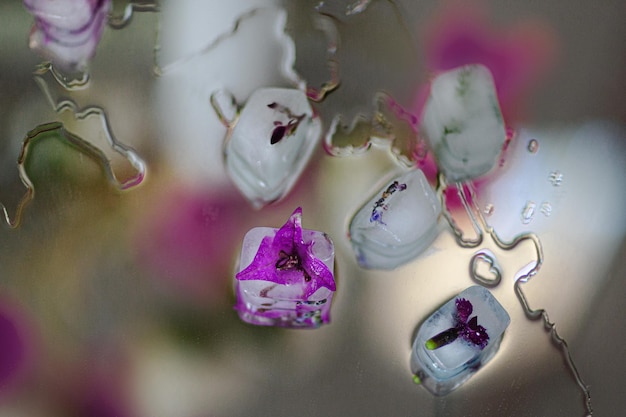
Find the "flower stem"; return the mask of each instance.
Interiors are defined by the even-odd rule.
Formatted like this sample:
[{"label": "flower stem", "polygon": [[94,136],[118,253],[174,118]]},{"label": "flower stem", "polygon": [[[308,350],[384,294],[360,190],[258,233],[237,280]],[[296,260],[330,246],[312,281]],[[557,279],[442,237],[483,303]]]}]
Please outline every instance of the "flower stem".
[{"label": "flower stem", "polygon": [[459,335],[459,330],[455,327],[446,330],[434,336],[425,342],[425,347],[429,350],[434,350],[442,347],[451,343],[457,339]]}]

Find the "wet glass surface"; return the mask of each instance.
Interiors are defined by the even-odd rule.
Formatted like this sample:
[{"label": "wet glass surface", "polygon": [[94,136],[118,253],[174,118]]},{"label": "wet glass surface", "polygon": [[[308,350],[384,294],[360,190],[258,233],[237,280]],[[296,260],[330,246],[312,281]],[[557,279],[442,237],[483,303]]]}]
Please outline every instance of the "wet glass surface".
[{"label": "wet glass surface", "polygon": [[[168,416],[195,417],[269,415],[572,416],[585,414],[585,399],[559,344],[544,327],[539,309],[545,309],[568,346],[581,380],[590,388],[594,415],[616,415],[626,407],[621,380],[626,364],[622,318],[626,313],[625,184],[626,174],[625,28],[626,10],[620,1],[534,4],[495,0],[466,10],[451,2],[371,1],[303,2],[178,0],[155,5],[146,1],[113,1],[98,46],[85,69],[54,72],[28,44],[33,18],[20,1],[0,1],[0,201],[5,209],[0,234],[0,416]],[[366,270],[357,264],[348,233],[350,219],[364,202],[392,178],[417,165],[437,187],[436,165],[419,135],[419,119],[433,74],[475,61],[491,69],[508,131],[499,166],[470,184],[452,184],[445,190],[446,211],[464,242],[442,216],[435,242],[418,258],[390,271]],[[335,291],[330,323],[313,330],[262,328],[242,322],[234,309],[233,280],[244,235],[254,226],[280,227],[298,205],[303,208],[306,228],[327,233],[335,244]],[[271,87],[302,89],[321,122],[323,133],[307,167],[286,197],[255,211],[227,175],[222,147],[230,131],[213,109],[216,99],[232,121],[255,90]],[[478,283],[489,289],[512,319],[496,355],[458,390],[439,398],[414,383],[410,362],[412,344],[421,322],[462,290]]]}]

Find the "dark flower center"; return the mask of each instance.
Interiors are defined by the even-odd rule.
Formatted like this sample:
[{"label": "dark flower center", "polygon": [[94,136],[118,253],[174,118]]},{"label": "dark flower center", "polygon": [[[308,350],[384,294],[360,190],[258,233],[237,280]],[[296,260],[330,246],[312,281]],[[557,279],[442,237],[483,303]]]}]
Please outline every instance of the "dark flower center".
[{"label": "dark flower center", "polygon": [[282,250],[281,250],[279,254],[279,258],[275,265],[277,270],[294,270],[302,272],[304,275],[304,280],[308,283],[311,279],[310,275],[303,268],[301,259],[296,253],[289,254]]}]

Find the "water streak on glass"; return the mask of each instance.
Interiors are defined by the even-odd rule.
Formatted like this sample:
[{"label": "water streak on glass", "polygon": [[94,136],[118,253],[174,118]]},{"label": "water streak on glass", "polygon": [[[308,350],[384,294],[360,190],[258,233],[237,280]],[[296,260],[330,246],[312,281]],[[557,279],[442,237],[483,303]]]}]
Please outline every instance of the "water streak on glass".
[{"label": "water streak on glass", "polygon": [[97,160],[101,161],[108,179],[118,188],[124,190],[132,188],[140,184],[145,177],[147,169],[144,161],[132,148],[118,141],[113,134],[106,112],[103,108],[96,106],[88,106],[81,108],[73,101],[69,99],[54,97],[48,81],[42,76],[35,76],[35,81],[40,87],[44,95],[61,120],[59,125],[68,132],[65,136],[71,136],[79,149],[85,153],[97,155]]},{"label": "water streak on glass", "polygon": [[373,0],[333,0],[331,1],[320,1],[315,8],[326,13],[330,13],[341,18],[346,18],[364,12]]},{"label": "water streak on glass", "polygon": [[[155,46],[155,55],[154,72],[157,76],[182,75],[192,79],[202,76],[200,92],[205,85],[211,90],[206,92],[207,97],[222,87],[233,92],[240,100],[244,100],[257,88],[269,85],[297,87],[304,90],[304,82],[294,70],[295,47],[292,39],[285,31],[287,17],[284,10],[276,8],[258,8],[242,14],[234,23],[232,29],[222,34],[199,50],[169,62],[161,62],[160,45]],[[258,44],[255,54],[231,53],[238,50],[239,43]],[[279,70],[278,78],[274,80],[258,80],[254,77],[262,78],[268,70]],[[265,58],[262,63],[258,58],[262,54],[266,57],[277,57],[276,61],[267,62]],[[249,72],[250,68],[256,68],[255,72]],[[265,36],[260,43],[259,36]]]},{"label": "water streak on glass", "polygon": [[445,192],[447,188],[447,184],[444,176],[441,172],[438,176],[438,183],[436,188],[438,197],[441,203],[442,209],[442,213],[450,226],[455,236],[456,241],[458,245],[464,248],[474,248],[480,245],[483,240],[483,232],[469,206],[465,197],[464,184],[460,183],[456,184],[458,194],[461,198],[461,201],[469,218],[475,234],[475,238],[469,238],[465,236],[455,221],[447,206]]},{"label": "water streak on glass", "polygon": [[[482,226],[491,237],[498,247],[505,250],[510,250],[516,247],[521,243],[525,241],[530,241],[534,245],[536,254],[536,259],[530,263],[530,268],[521,272],[516,278],[514,285],[515,292],[528,318],[534,320],[541,318],[546,329],[549,329],[552,339],[558,346],[561,350],[563,356],[572,374],[584,397],[586,416],[592,416],[591,396],[588,387],[584,382],[571,356],[567,342],[558,334],[555,323],[550,321],[547,311],[544,308],[536,309],[531,308],[527,299],[521,287],[521,285],[537,274],[543,263],[543,248],[538,236],[533,233],[523,233],[516,236],[512,241],[508,242],[502,241],[497,234],[493,227],[489,226],[483,216],[479,206],[475,197],[475,188],[470,183],[469,190],[473,209],[477,213]],[[464,193],[461,198],[466,198]],[[467,202],[468,207],[471,202]]]},{"label": "water streak on glass", "polygon": [[33,73],[36,76],[42,76],[47,73],[51,74],[58,84],[68,91],[75,91],[87,89],[89,85],[90,77],[89,72],[77,72],[70,74],[59,70],[54,66],[52,62],[44,62],[36,67]]},{"label": "water streak on glass", "polygon": [[586,412],[585,417],[593,415],[590,390],[588,386],[583,380],[576,366],[569,350],[567,342],[557,332],[555,323],[550,321],[547,311],[543,308],[533,309],[530,305],[521,287],[530,277],[525,278],[521,277],[515,281],[514,287],[517,296],[521,303],[528,318],[533,320],[542,319],[546,329],[549,329],[552,339],[559,347],[566,362],[572,374],[584,397],[585,408]]},{"label": "water streak on glass", "polygon": [[308,7],[308,13],[302,13],[306,9],[301,2],[295,3],[289,3],[285,4],[288,14],[288,19],[285,29],[295,43],[295,62],[294,69],[306,82],[307,98],[320,103],[327,95],[338,87],[340,82],[339,64],[337,58],[339,39],[336,25],[330,17],[314,12],[313,6]]},{"label": "water streak on glass", "polygon": [[[219,120],[226,128],[231,129],[239,116],[242,107],[237,101],[233,94],[225,90],[219,90],[210,95],[210,103]],[[226,145],[229,138],[227,137],[223,144]]]},{"label": "water streak on glass", "polygon": [[[330,123],[326,128],[326,149],[333,155],[347,155],[368,150],[372,140],[378,139],[393,140],[394,154],[403,160],[414,159],[415,136],[411,129],[405,129],[385,134],[385,126],[396,126],[416,117],[405,110],[395,110],[409,108],[416,92],[417,74],[416,54],[410,31],[404,21],[402,9],[395,1],[374,1],[367,2],[347,2],[334,3],[324,2],[317,7],[318,12],[332,20],[337,28],[338,42],[336,55],[340,76],[340,86],[320,104],[319,109],[322,119]],[[346,13],[351,5],[360,4],[368,7],[356,7],[353,13]],[[367,56],[375,59],[362,60]],[[388,35],[383,37],[380,33]]]},{"label": "water streak on glass", "polygon": [[[127,26],[132,20],[134,12],[160,12],[160,4],[154,1],[132,0],[114,1],[113,2],[113,7],[108,16],[108,25],[114,29],[121,29]],[[120,3],[124,4],[122,8]]]},{"label": "water streak on glass", "polygon": [[378,93],[375,97],[375,112],[372,118],[368,119],[365,115],[359,115],[351,121],[351,125],[347,127],[342,124],[342,117],[338,116],[333,120],[325,137],[325,148],[328,153],[337,156],[344,156],[357,154],[368,150],[372,144],[378,144],[389,147],[391,152],[402,166],[410,168],[418,161],[426,157],[422,150],[426,149],[423,139],[419,138],[417,132],[417,118],[405,109],[389,95],[385,93]]},{"label": "water streak on glass", "polygon": [[[114,173],[109,159],[104,152],[89,142],[65,129],[64,125],[59,122],[53,122],[40,125],[28,132],[23,142],[21,151],[17,161],[19,177],[26,190],[20,201],[13,218],[11,218],[5,206],[1,204],[5,223],[11,228],[16,228],[20,226],[24,210],[35,197],[35,188],[29,174],[28,163],[33,147],[37,143],[46,140],[58,140],[66,143],[83,154],[99,163],[104,170],[109,181],[121,190],[127,189],[140,183],[143,178],[145,169],[142,162],[135,160],[135,165],[141,167],[141,174],[124,182],[120,182]],[[87,117],[92,110],[97,113],[99,109],[89,109],[86,114],[79,114],[78,117]]]}]

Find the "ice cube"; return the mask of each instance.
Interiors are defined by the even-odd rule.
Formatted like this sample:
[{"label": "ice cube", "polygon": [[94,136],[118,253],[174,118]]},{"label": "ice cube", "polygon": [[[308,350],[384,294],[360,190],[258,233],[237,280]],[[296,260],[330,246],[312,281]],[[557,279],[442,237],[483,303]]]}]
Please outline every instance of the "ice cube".
[{"label": "ice cube", "polygon": [[[333,275],[334,265],[334,245],[330,238],[323,232],[300,228],[298,233],[300,213],[296,210],[287,224],[280,229],[265,227],[257,227],[252,229],[245,235],[235,282],[235,289],[237,300],[236,310],[243,321],[257,325],[303,328],[315,328],[330,321],[330,310],[335,287]],[[286,241],[284,231],[291,227],[294,231],[291,251],[282,244]],[[299,218],[294,222],[294,216]]]},{"label": "ice cube", "polygon": [[250,202],[258,208],[275,201],[285,196],[297,180],[311,156],[321,136],[321,121],[314,114],[304,92],[296,89],[274,88],[264,88],[254,92],[243,108],[238,119],[231,128],[225,142],[226,168],[232,180]]},{"label": "ice cube", "polygon": [[[446,395],[460,386],[494,356],[498,349],[504,332],[510,321],[509,315],[488,290],[480,286],[471,286],[445,304],[423,322],[414,341],[411,357],[411,369],[424,387],[437,396]],[[459,306],[459,300],[465,299],[471,303],[470,311],[464,315]],[[439,347],[433,346],[439,344],[446,334],[452,341]],[[457,332],[457,337],[449,336]]]},{"label": "ice cube", "polygon": [[480,65],[468,65],[441,73],[432,81],[430,94],[422,114],[421,129],[433,152],[439,168],[450,182],[466,181],[480,176],[488,172],[495,166],[506,137],[506,133],[492,76],[488,69]]},{"label": "ice cube", "polygon": [[353,249],[360,265],[369,269],[393,269],[412,260],[429,247],[439,232],[437,223],[441,210],[438,198],[421,170],[417,169],[396,178],[388,183],[360,208],[350,223],[349,233]]}]

